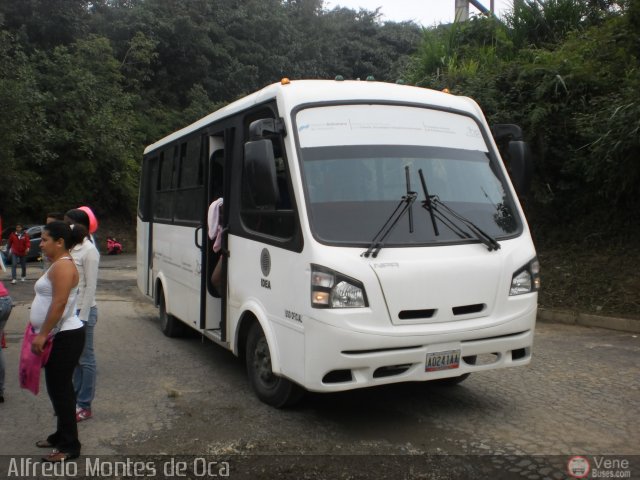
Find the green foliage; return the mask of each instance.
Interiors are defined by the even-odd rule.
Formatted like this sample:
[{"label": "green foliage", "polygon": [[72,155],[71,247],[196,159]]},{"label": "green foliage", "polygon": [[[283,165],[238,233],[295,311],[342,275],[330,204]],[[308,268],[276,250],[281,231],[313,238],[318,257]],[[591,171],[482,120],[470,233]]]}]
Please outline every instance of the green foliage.
[{"label": "green foliage", "polygon": [[124,77],[124,81],[130,91],[141,92],[145,86],[150,82],[153,76],[152,63],[156,61],[159,55],[156,51],[157,42],[146,36],[143,32],[137,31],[128,42],[128,47],[121,61],[121,71]]},{"label": "green foliage", "polygon": [[392,81],[402,77],[417,85],[471,96],[479,102],[490,122],[511,122],[521,124],[536,155],[536,178],[528,207],[542,209],[554,218],[568,218],[589,211],[594,203],[611,206],[616,211],[640,211],[638,150],[640,107],[636,97],[640,87],[640,0],[518,0],[504,22],[482,16],[463,23],[422,29],[411,23],[381,23],[378,10],[325,9],[322,0],[197,0],[171,3],[164,0],[26,0],[0,2],[0,141],[0,206],[2,213],[23,221],[40,219],[44,211],[91,203],[99,213],[131,218],[135,210],[139,163],[144,146],[232,100],[282,78],[365,78],[372,74],[377,80]]},{"label": "green foliage", "polygon": [[324,10],[323,0],[193,0],[185,3],[159,0],[24,0],[0,2],[0,104],[3,114],[0,120],[0,184],[0,213],[9,221],[41,221],[43,213],[89,203],[98,214],[131,218],[135,211],[139,164],[145,146],[203,116],[231,100],[286,77],[293,78],[332,78],[338,73],[349,79],[374,75],[377,79],[395,81],[405,68],[409,54],[414,52],[422,32],[416,24],[380,23],[379,13],[344,9]]},{"label": "green foliage", "polygon": [[506,28],[494,18],[474,17],[469,22],[459,22],[424,30],[422,43],[417,54],[413,58],[408,71],[413,83],[422,86],[439,89],[446,88],[455,89],[458,84],[471,81],[477,76],[484,73],[489,74],[499,70],[501,64],[510,59],[515,51]]},{"label": "green foliage", "polygon": [[90,2],[86,0],[22,0],[18,1],[4,0],[0,5],[0,13],[4,18],[4,25],[10,32],[19,32],[22,42],[31,49],[49,49],[61,45],[67,45],[86,33]]},{"label": "green foliage", "polygon": [[544,2],[519,0],[514,2],[513,12],[506,14],[506,21],[510,28],[514,42],[519,48],[543,47],[550,45],[556,45],[562,42],[568,33],[581,29],[585,26],[583,21],[589,10],[589,4],[582,0],[548,0]]},{"label": "green foliage", "polygon": [[84,40],[80,40],[70,47],[58,47],[40,60],[39,82],[45,92],[45,106],[49,124],[55,125],[47,146],[54,159],[41,167],[40,177],[52,202],[57,205],[67,204],[71,206],[83,204],[98,205],[98,212],[131,205],[137,172],[136,151],[131,145],[135,135],[132,129],[132,98],[123,92],[120,83],[122,79],[119,62],[114,58],[108,40],[104,38],[92,36]]},{"label": "green foliage", "polygon": [[411,64],[410,79],[417,84],[439,89],[447,87],[453,92],[475,98],[483,108],[490,123],[516,123],[522,126],[536,156],[536,175],[528,208],[534,210],[537,219],[547,218],[555,225],[560,221],[590,221],[599,217],[592,212],[607,210],[608,222],[601,222],[593,228],[606,228],[613,222],[623,223],[640,215],[640,165],[639,156],[640,104],[636,96],[640,88],[640,31],[638,27],[638,1],[631,2],[559,0],[518,1],[504,24],[484,18],[425,31],[423,41]]},{"label": "green foliage", "polygon": [[[50,133],[46,125],[43,104],[43,97],[38,89],[34,71],[28,60],[27,56],[11,35],[6,32],[0,32],[0,102],[2,113],[0,117],[0,185],[0,214],[17,209],[26,201],[32,185],[37,176],[37,167],[49,159],[50,155],[45,147],[45,143]],[[25,168],[25,158],[29,158],[35,168]]]},{"label": "green foliage", "polygon": [[637,95],[640,90],[640,70],[637,64],[617,80],[617,90],[593,99],[590,111],[576,113],[575,117],[577,129],[584,144],[579,155],[571,163],[571,167],[582,174],[585,182],[594,189],[598,188],[599,196],[612,205],[627,209],[638,208],[638,195],[640,182],[640,102]]},{"label": "green foliage", "polygon": [[216,104],[210,100],[206,91],[201,84],[195,84],[188,92],[187,96],[189,103],[188,107],[181,112],[180,125],[187,125],[197,120],[222,107],[224,105]]}]

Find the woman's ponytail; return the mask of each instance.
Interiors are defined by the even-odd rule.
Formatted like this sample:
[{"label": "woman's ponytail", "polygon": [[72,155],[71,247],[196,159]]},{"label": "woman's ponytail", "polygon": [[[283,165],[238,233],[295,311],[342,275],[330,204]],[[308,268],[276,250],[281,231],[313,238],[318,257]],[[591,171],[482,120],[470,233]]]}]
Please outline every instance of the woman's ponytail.
[{"label": "woman's ponytail", "polygon": [[70,209],[65,214],[65,221],[70,224],[73,230],[72,233],[72,239],[74,246],[83,242],[84,238],[89,237],[89,225],[90,223],[88,215],[83,210],[77,209]]},{"label": "woman's ponytail", "polygon": [[88,235],[88,230],[80,223],[70,224],[71,233],[69,241],[70,245],[66,245],[69,250],[75,246],[82,243]]}]

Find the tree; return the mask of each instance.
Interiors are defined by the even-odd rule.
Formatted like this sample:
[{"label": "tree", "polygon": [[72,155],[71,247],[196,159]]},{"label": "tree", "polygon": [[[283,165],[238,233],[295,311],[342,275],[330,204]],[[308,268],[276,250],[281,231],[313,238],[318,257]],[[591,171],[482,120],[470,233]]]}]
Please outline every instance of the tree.
[{"label": "tree", "polygon": [[[340,73],[346,78],[367,77],[395,81],[418,42],[422,31],[416,24],[380,23],[378,11],[340,9],[325,11],[322,0],[192,0],[188,2],[168,2],[164,0],[0,0],[0,95],[4,115],[0,123],[0,150],[4,185],[0,197],[21,220],[41,218],[43,211],[89,203],[100,212],[118,212],[130,217],[135,210],[138,166],[145,146],[226,103],[283,78],[333,78]],[[33,189],[26,203],[24,193],[26,187]]]},{"label": "tree", "polygon": [[51,132],[46,145],[52,156],[38,169],[38,177],[43,184],[40,190],[48,193],[52,204],[72,206],[87,203],[98,206],[97,213],[120,211],[124,217],[130,214],[135,201],[139,151],[134,128],[135,117],[132,107],[133,98],[123,92],[121,85],[120,63],[114,58],[107,38],[93,36],[77,42],[70,47],[58,47],[49,55],[39,54],[39,84],[42,91],[46,92],[44,104]]},{"label": "tree", "polygon": [[30,47],[36,49],[48,49],[61,45],[67,45],[86,34],[90,2],[86,0],[0,0],[0,14],[4,16],[4,24],[7,29],[14,32],[21,31]]},{"label": "tree", "polygon": [[[638,99],[640,63],[637,54],[640,38],[631,3],[606,1],[578,2],[571,0],[537,0],[533,2],[519,2],[505,25],[487,18],[425,31],[423,42],[410,67],[410,79],[419,85],[435,88],[449,88],[454,93],[471,96],[479,102],[491,123],[520,123],[534,151],[536,159],[536,175],[529,209],[548,217],[554,226],[560,220],[590,223],[592,228],[605,228],[614,221],[627,222],[631,211],[638,215],[640,208],[637,186],[640,181],[639,142],[640,120]],[[606,210],[607,225],[591,221],[603,216],[594,212]]]},{"label": "tree", "polygon": [[19,212],[21,206],[28,203],[28,193],[33,190],[33,186],[38,177],[36,173],[38,166],[46,162],[51,157],[45,146],[50,131],[45,119],[43,97],[37,86],[36,73],[30,64],[28,57],[12,36],[6,32],[0,32],[0,103],[2,110],[0,117],[0,157],[2,168],[0,168],[0,204],[5,212],[10,214]]}]

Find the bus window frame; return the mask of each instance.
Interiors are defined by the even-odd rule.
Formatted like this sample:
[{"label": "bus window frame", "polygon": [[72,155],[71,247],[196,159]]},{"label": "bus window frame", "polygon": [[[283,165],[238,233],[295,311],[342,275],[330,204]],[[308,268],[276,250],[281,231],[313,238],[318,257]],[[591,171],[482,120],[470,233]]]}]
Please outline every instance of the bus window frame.
[{"label": "bus window frame", "polygon": [[303,250],[304,244],[300,219],[300,212],[296,201],[289,155],[288,157],[283,136],[278,136],[279,145],[283,162],[287,189],[289,190],[290,208],[273,210],[275,215],[283,215],[277,212],[285,212],[293,217],[293,228],[290,236],[286,237],[275,236],[255,230],[245,223],[243,216],[244,206],[243,195],[246,191],[244,184],[244,143],[249,141],[249,125],[255,120],[266,118],[278,118],[278,110],[274,99],[239,113],[235,117],[240,133],[234,140],[234,147],[231,175],[231,197],[230,220],[229,224],[231,232],[238,236],[299,253]]}]

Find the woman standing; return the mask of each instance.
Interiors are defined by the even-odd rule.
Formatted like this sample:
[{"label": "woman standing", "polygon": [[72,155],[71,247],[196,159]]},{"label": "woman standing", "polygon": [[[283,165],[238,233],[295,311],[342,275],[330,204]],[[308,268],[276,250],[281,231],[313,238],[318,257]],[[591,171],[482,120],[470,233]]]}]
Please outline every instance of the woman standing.
[{"label": "woman standing", "polygon": [[55,449],[42,460],[50,462],[58,462],[79,457],[81,448],[75,415],[75,395],[72,379],[73,374],[84,345],[85,332],[83,324],[75,313],[79,274],[69,252],[84,236],[84,229],[80,227],[72,228],[62,221],[54,221],[44,227],[41,239],[41,249],[51,262],[51,266],[34,285],[36,295],[31,307],[30,322],[37,334],[32,343],[32,351],[40,356],[51,333],[55,335],[49,359],[45,367],[45,375],[47,390],[57,417],[57,430],[44,440],[38,441],[36,447]]},{"label": "woman standing", "polygon": [[96,360],[94,346],[94,331],[98,317],[97,305],[95,299],[97,284],[100,255],[89,234],[90,219],[86,212],[80,209],[73,209],[66,212],[64,219],[69,224],[82,227],[86,234],[84,238],[70,252],[79,273],[79,289],[76,313],[85,326],[85,346],[73,376],[73,382],[76,394],[76,418],[78,422],[92,418],[92,402],[95,396],[96,380]]}]

